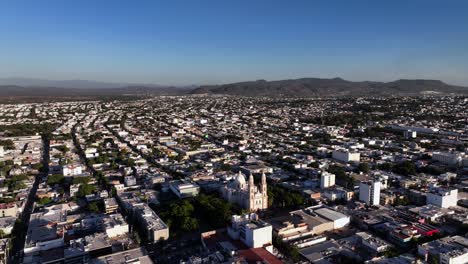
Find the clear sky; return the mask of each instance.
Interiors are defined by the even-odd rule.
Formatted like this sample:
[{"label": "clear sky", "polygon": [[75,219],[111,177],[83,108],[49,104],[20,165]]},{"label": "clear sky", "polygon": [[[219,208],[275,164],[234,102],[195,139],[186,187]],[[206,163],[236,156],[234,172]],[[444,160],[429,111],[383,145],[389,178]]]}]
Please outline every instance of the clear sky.
[{"label": "clear sky", "polygon": [[262,79],[272,80],[302,77],[340,77],[351,80],[392,80],[402,78],[423,78],[438,79],[455,84],[468,85],[468,0],[341,0],[296,0],[169,0],[165,1],[149,0],[0,0],[0,77],[22,77],[52,79],[81,79],[118,82],[135,82],[169,84],[200,84]]}]

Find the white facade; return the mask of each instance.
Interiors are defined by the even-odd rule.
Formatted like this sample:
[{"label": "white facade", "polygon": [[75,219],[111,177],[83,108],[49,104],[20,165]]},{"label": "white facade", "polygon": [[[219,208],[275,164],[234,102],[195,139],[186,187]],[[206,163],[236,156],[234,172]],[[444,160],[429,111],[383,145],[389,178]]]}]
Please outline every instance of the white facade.
[{"label": "white facade", "polygon": [[65,176],[73,176],[82,174],[82,167],[79,165],[67,165],[62,167],[62,174]]},{"label": "white facade", "polygon": [[81,184],[74,184],[70,185],[70,197],[73,197],[79,190],[79,186],[80,188]]},{"label": "white facade", "polygon": [[171,182],[170,182],[169,186],[171,191],[180,198],[185,198],[194,197],[198,195],[199,193],[200,187],[195,183],[188,182],[176,180]]},{"label": "white facade", "polygon": [[109,215],[109,217],[104,219],[104,221],[105,231],[109,238],[111,238],[126,235],[129,231],[129,227],[128,225],[121,214],[111,214],[113,215]]},{"label": "white facade", "polygon": [[338,229],[342,228],[346,226],[350,223],[350,217],[348,216],[328,208],[321,208],[313,211],[315,213],[326,219],[333,221],[333,227],[334,229]]},{"label": "white facade", "polygon": [[320,188],[323,189],[334,186],[335,184],[335,175],[331,173],[326,172],[322,172],[321,177]]},{"label": "white facade", "polygon": [[124,178],[125,186],[129,187],[127,186],[130,186],[136,185],[136,178],[133,176],[127,176]]},{"label": "white facade", "polygon": [[409,138],[416,138],[417,136],[417,132],[412,130],[407,130],[405,131],[404,132],[404,137],[408,139]]},{"label": "white facade", "polygon": [[347,150],[341,149],[337,149],[332,152],[332,157],[337,160],[340,161],[345,162],[349,162],[353,161],[358,162],[360,161],[360,153],[358,152],[352,152]]},{"label": "white facade", "polygon": [[439,188],[427,193],[427,204],[431,204],[442,208],[446,208],[450,207],[455,206],[457,205],[458,197],[458,191],[457,189],[453,189],[451,190]]},{"label": "white facade", "polygon": [[451,237],[446,237],[426,243],[418,245],[418,255],[422,257],[424,261],[428,261],[430,256],[435,257],[438,261],[438,263],[449,264],[464,264],[468,263],[468,247],[466,246],[468,243],[468,239],[461,236],[455,236]]},{"label": "white facade", "polygon": [[257,214],[251,213],[252,214],[236,215],[232,216],[232,224],[228,228],[228,233],[231,238],[236,240],[239,239],[246,245],[250,248],[257,248],[272,244],[272,234],[273,230],[272,225],[263,221],[259,220]]},{"label": "white facade", "polygon": [[380,201],[380,193],[381,185],[380,181],[376,180],[372,181],[361,182],[360,184],[359,195],[359,200],[364,202],[368,205],[379,205]]},{"label": "white facade", "polygon": [[459,153],[441,152],[434,152],[432,156],[432,160],[433,159],[440,162],[444,164],[451,165],[458,165],[461,161],[462,159],[460,154]]}]

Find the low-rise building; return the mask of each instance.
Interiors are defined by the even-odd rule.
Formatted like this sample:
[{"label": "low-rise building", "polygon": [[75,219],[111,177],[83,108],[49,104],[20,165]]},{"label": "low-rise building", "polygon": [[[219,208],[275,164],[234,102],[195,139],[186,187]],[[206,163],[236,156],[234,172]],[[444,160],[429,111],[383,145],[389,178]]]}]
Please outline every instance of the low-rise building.
[{"label": "low-rise building", "polygon": [[358,152],[351,151],[344,149],[335,149],[337,150],[333,150],[332,155],[333,158],[339,161],[344,162],[350,162],[354,161],[355,162],[359,162],[360,160],[360,153]]},{"label": "low-rise building", "polygon": [[120,214],[112,214],[105,218],[104,219],[104,223],[103,221],[105,231],[109,238],[111,238],[126,235],[129,231],[129,226],[125,221],[122,215]]},{"label": "low-rise building", "polygon": [[446,208],[454,206],[456,206],[458,201],[458,190],[456,189],[437,188],[432,190],[426,195],[427,199],[427,204],[431,204],[442,208]]},{"label": "low-rise building", "polygon": [[145,204],[142,204],[135,208],[135,213],[140,225],[139,225],[143,230],[146,233],[148,241],[156,242],[161,239],[166,240],[169,238],[169,228],[155,212],[149,207]]},{"label": "low-rise building", "polygon": [[107,198],[109,199],[104,199],[104,205],[106,214],[112,214],[116,212],[118,208],[118,204],[115,198]]},{"label": "low-rise building", "polygon": [[455,236],[451,237],[446,237],[420,245],[418,245],[418,254],[426,261],[432,259],[436,259],[437,263],[450,264],[464,264],[468,262],[468,239],[460,236]]},{"label": "low-rise building", "polygon": [[185,198],[198,196],[200,187],[195,183],[185,182],[187,181],[174,180],[176,181],[171,181],[169,185],[171,191],[180,198]]},{"label": "low-rise building", "polygon": [[254,213],[249,213],[251,214],[237,215],[232,216],[232,222],[228,229],[228,233],[232,239],[236,240],[240,240],[246,245],[250,248],[257,248],[262,247],[266,245],[271,245],[272,241],[272,225],[258,219],[258,215]]}]

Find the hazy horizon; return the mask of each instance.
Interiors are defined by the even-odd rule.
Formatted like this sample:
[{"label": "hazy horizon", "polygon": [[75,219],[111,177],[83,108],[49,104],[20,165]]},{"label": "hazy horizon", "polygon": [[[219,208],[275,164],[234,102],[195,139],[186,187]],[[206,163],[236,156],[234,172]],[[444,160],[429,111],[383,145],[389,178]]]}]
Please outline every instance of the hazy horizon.
[{"label": "hazy horizon", "polygon": [[297,1],[290,3],[279,1],[204,1],[190,2],[174,1],[163,3],[159,1],[142,1],[137,3],[130,1],[48,1],[47,5],[36,1],[3,1],[0,5],[0,29],[3,33],[0,37],[0,78],[29,78],[49,80],[88,80],[100,82],[150,84],[183,86],[188,85],[221,84],[262,79],[277,80],[309,77],[324,78],[338,77],[352,81],[391,81],[399,79],[437,79],[455,85],[468,86],[468,30],[467,1],[405,1],[401,0],[388,2],[364,1],[343,2],[319,1]]}]

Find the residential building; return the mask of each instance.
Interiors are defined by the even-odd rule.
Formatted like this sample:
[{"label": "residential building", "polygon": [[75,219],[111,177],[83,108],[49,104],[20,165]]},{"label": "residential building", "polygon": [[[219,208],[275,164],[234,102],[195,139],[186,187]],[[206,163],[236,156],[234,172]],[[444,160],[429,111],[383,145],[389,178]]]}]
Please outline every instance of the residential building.
[{"label": "residential building", "polygon": [[125,221],[122,215],[120,214],[112,214],[105,218],[104,219],[104,223],[103,221],[105,231],[109,238],[117,237],[119,236],[126,235],[129,231],[129,226]]},{"label": "residential building", "polygon": [[329,173],[325,171],[323,171],[321,175],[320,186],[321,189],[323,189],[331,187],[335,185],[335,174]]},{"label": "residential building", "polygon": [[426,262],[432,258],[436,258],[435,259],[438,263],[445,264],[466,264],[468,261],[468,239],[460,236],[454,236],[452,237],[446,237],[423,244],[418,246],[418,253]]},{"label": "residential building", "polygon": [[359,162],[360,160],[360,153],[344,149],[335,149],[337,150],[333,150],[332,155],[333,158],[339,161],[344,162]]},{"label": "residential building", "polygon": [[112,214],[116,212],[118,208],[118,204],[115,198],[107,198],[109,199],[104,199],[104,205],[106,214]]},{"label": "residential building", "polygon": [[374,179],[374,180],[367,181],[363,182],[360,183],[359,192],[359,200],[364,202],[368,205],[379,205],[380,199],[380,186],[381,184],[379,180]]},{"label": "residential building", "polygon": [[431,204],[442,208],[447,208],[452,206],[456,206],[458,201],[458,190],[456,189],[437,188],[432,190],[426,194],[426,200],[427,204]]}]

